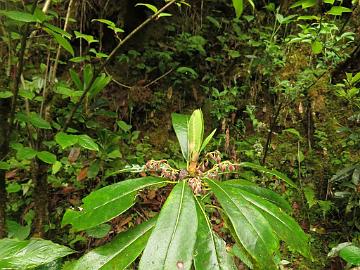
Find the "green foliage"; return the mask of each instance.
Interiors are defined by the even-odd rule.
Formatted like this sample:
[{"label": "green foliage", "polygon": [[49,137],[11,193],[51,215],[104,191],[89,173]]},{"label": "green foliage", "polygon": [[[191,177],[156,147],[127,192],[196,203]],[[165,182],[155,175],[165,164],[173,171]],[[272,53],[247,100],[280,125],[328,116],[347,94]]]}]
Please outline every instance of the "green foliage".
[{"label": "green foliage", "polygon": [[[276,175],[293,185],[290,179],[279,173],[248,163],[236,165],[226,162],[220,162],[218,154],[205,155],[217,161],[210,170],[199,170],[204,166],[199,159],[200,150],[203,143],[203,132],[204,128],[202,112],[196,109],[190,117],[177,114],[172,115],[174,127],[179,139],[188,155],[183,155],[190,159],[186,170],[177,170],[170,167],[166,161],[149,161],[142,170],[151,174],[158,174],[162,177],[147,176],[142,178],[131,179],[99,189],[83,199],[84,204],[79,211],[68,209],[63,218],[62,225],[71,224],[74,231],[88,229],[108,221],[133,206],[137,192],[142,189],[170,183],[175,185],[161,210],[148,241],[133,250],[127,250],[130,254],[129,259],[122,263],[119,269],[123,269],[137,257],[144,247],[143,254],[140,261],[139,269],[171,269],[175,267],[182,269],[190,269],[194,261],[195,269],[222,269],[227,268],[234,269],[234,263],[230,254],[226,252],[224,241],[212,230],[207,211],[208,204],[203,201],[208,195],[214,194],[223,210],[224,217],[234,239],[243,252],[242,260],[250,265],[270,269],[276,269],[276,262],[272,256],[279,248],[279,240],[285,241],[293,249],[305,256],[310,257],[308,238],[297,223],[287,213],[291,207],[276,193],[261,188],[252,183],[237,180],[221,182],[217,180],[219,171],[232,173],[236,166],[246,166]],[[118,236],[114,242],[90,252],[73,265],[82,265],[97,257],[97,253],[101,251],[103,257],[97,265],[97,269],[109,267],[116,256],[122,252],[122,245],[127,241],[136,241],[143,233],[138,236],[137,232],[143,231],[136,228],[124,234]],[[211,193],[205,192],[203,188],[204,184],[210,187]],[[110,253],[109,246],[114,247]]]},{"label": "green foliage", "polygon": [[25,240],[23,241],[11,239],[2,239],[0,242],[0,268],[5,269],[33,269],[38,266],[45,264],[66,256],[75,252],[67,247],[56,244],[50,241],[44,240]]}]

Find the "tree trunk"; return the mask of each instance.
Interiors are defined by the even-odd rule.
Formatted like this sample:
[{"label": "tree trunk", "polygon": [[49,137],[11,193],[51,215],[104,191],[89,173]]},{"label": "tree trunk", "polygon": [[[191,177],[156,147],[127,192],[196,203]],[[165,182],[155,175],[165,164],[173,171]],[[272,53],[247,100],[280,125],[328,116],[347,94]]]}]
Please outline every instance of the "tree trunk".
[{"label": "tree trunk", "polygon": [[[10,106],[9,99],[0,99],[0,157],[0,161],[4,161],[8,153],[9,147],[8,128],[9,130],[8,121],[8,114]],[[6,230],[5,226],[6,218],[6,203],[7,199],[6,188],[5,175],[6,171],[0,169],[0,238],[4,238],[6,235]]]},{"label": "tree trunk", "polygon": [[44,237],[45,231],[45,225],[48,224],[48,186],[47,177],[48,165],[39,160],[34,159],[32,163],[32,179],[35,185],[34,192],[34,209],[36,214],[35,218],[34,227],[34,236],[39,237]]}]

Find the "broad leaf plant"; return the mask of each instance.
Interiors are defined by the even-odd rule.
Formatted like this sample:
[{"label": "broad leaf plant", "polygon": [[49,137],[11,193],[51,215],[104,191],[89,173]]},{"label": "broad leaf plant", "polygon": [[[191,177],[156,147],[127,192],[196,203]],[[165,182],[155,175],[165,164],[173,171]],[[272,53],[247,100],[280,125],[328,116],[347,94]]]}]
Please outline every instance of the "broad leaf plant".
[{"label": "broad leaf plant", "polygon": [[[285,242],[292,251],[296,251],[306,257],[311,257],[307,237],[295,220],[290,216],[291,207],[281,196],[270,190],[258,186],[252,182],[241,179],[221,180],[223,174],[237,172],[241,166],[255,169],[280,177],[290,185],[295,184],[282,174],[251,163],[234,164],[229,161],[221,161],[220,152],[213,152],[200,156],[204,149],[214,135],[215,130],[203,140],[204,127],[202,110],[195,110],[191,116],[173,113],[172,121],[187,167],[182,169],[172,168],[167,161],[150,160],[141,169],[147,176],[123,181],[105,187],[93,192],[83,199],[83,206],[78,210],[68,209],[63,218],[62,225],[71,224],[74,231],[88,230],[107,222],[131,208],[136,202],[137,194],[144,189],[164,187],[169,184],[173,187],[160,212],[157,216],[131,229],[116,236],[112,241],[89,252],[78,260],[68,265],[66,269],[125,269],[141,256],[138,266],[139,270],[180,269],[213,270],[236,269],[234,258],[235,255],[251,269],[278,269],[280,243]],[[231,248],[226,243],[213,229],[210,210],[216,209],[221,215],[234,243]]]}]

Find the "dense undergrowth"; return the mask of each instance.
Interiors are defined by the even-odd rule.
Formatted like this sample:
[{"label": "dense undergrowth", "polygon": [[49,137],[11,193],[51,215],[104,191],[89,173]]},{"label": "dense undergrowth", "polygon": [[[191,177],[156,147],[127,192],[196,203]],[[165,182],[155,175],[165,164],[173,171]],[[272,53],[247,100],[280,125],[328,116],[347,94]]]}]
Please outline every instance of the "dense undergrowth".
[{"label": "dense undergrowth", "polygon": [[[0,1],[0,70],[0,238],[0,268],[7,269],[124,269],[150,269],[151,249],[146,243],[159,242],[159,226],[168,221],[164,213],[174,214],[172,202],[187,200],[186,209],[198,223],[197,230],[188,226],[189,240],[183,248],[192,251],[201,249],[194,235],[203,229],[213,241],[213,251],[219,261],[216,269],[276,269],[348,269],[359,264],[360,134],[360,3],[356,1],[258,1],[193,1],[188,3],[171,1],[145,3],[128,1],[46,1],[50,6],[37,1],[25,5],[20,1]],[[262,226],[249,226],[249,234],[241,235],[233,216],[238,214],[224,197],[231,193],[242,214],[250,207]],[[193,255],[195,269],[205,269],[193,253],[184,255],[189,260],[177,260],[176,269],[190,269]],[[272,215],[285,222],[298,238],[291,239],[276,231],[277,223],[271,219]],[[207,125],[200,132],[202,124],[191,128],[190,114],[201,107]],[[114,256],[113,265],[94,266],[88,258],[103,253],[106,258]],[[94,210],[116,197],[111,187],[123,194],[115,205],[102,213]],[[250,206],[240,199],[229,179],[236,179],[240,194],[258,201]],[[190,122],[182,129],[187,131],[186,139],[180,139],[176,115]],[[268,236],[261,247],[253,248],[246,239],[261,239]],[[125,239],[140,239],[129,251],[123,250]],[[202,145],[203,135],[214,131],[213,138]],[[267,200],[285,211],[277,213]],[[133,260],[125,261],[122,252],[127,252]],[[44,260],[32,250],[44,251]],[[259,235],[251,234],[251,228],[260,229]],[[135,26],[147,21],[138,31]],[[35,241],[39,237],[53,241]],[[28,264],[37,255],[39,261]],[[136,260],[145,248],[144,257]],[[311,252],[305,247],[308,240]]]}]

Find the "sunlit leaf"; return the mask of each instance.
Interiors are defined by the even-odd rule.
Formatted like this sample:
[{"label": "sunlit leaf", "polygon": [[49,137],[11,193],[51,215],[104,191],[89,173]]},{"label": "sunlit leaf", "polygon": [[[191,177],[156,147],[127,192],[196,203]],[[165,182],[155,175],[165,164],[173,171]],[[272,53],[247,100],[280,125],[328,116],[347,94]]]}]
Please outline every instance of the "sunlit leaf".
[{"label": "sunlit leaf", "polygon": [[143,178],[131,179],[107,186],[91,193],[81,201],[84,203],[79,212],[68,208],[62,220],[62,225],[71,224],[74,230],[78,231],[91,228],[108,221],[124,212],[132,206],[135,202],[135,198],[138,191],[148,187],[165,183],[167,179],[156,177],[145,177]]}]

